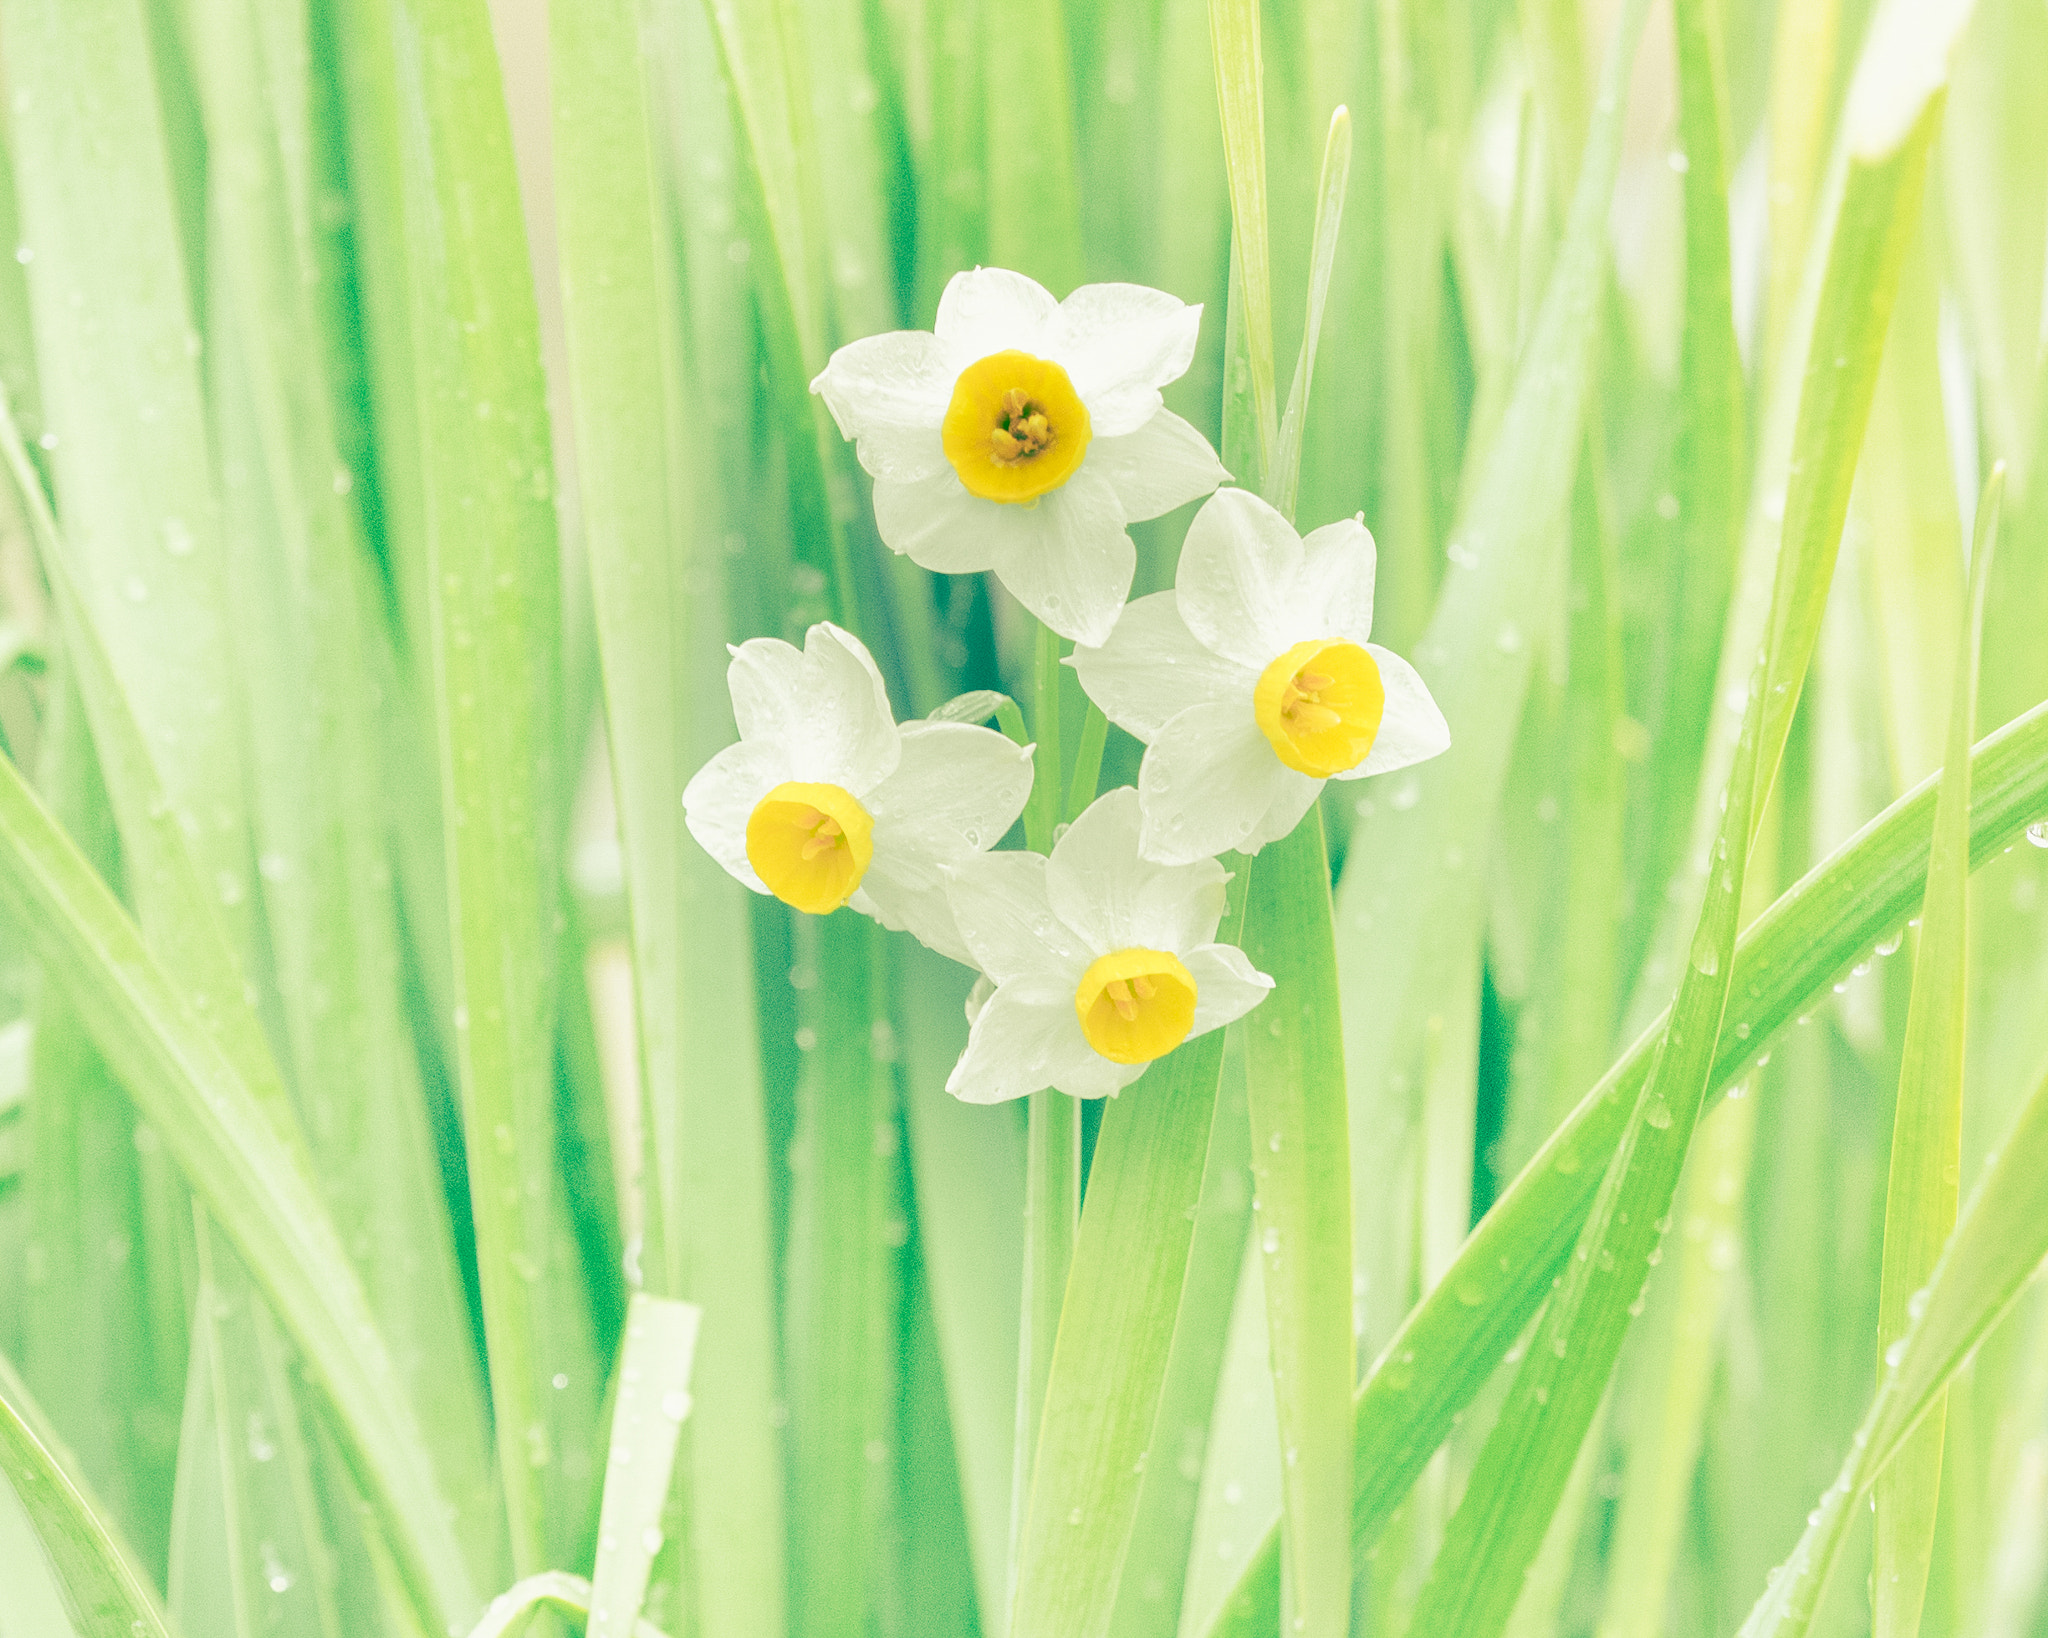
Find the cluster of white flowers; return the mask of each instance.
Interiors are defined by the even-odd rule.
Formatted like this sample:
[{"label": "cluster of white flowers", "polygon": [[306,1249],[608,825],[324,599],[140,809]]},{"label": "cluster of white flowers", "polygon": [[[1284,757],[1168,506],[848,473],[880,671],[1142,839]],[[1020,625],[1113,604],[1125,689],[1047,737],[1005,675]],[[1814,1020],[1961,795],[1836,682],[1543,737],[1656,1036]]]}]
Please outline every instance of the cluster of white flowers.
[{"label": "cluster of white flowers", "polygon": [[[986,728],[946,722],[896,723],[879,670],[859,640],[828,622],[811,627],[803,648],[759,638],[733,649],[728,679],[740,738],[695,775],[683,797],[691,833],[735,879],[813,915],[849,906],[977,970],[970,1040],[947,1086],[967,1102],[997,1102],[1050,1087],[1084,1098],[1114,1094],[1184,1040],[1243,1017],[1273,986],[1235,947],[1215,942],[1229,877],[1214,855],[1255,851],[1294,829],[1326,781],[1386,772],[1436,755],[1449,745],[1446,724],[1416,671],[1369,638],[1376,557],[1361,518],[1299,534],[1266,502],[1235,488],[1199,431],[1165,409],[1159,392],[1190,365],[1202,310],[1157,291],[1114,283],[1081,287],[1062,302],[1019,274],[984,268],[955,276],[941,299],[935,331],[877,335],[840,349],[814,384],[873,479],[877,525],[886,544],[936,572],[991,572],[1048,627],[1077,643],[1069,662],[1102,714],[1145,744],[1138,785],[1100,796],[1044,854],[992,850],[1018,820],[1032,791],[1032,750]],[[1136,555],[1125,526],[1213,492],[1186,534],[1173,590],[1128,602]]]}]

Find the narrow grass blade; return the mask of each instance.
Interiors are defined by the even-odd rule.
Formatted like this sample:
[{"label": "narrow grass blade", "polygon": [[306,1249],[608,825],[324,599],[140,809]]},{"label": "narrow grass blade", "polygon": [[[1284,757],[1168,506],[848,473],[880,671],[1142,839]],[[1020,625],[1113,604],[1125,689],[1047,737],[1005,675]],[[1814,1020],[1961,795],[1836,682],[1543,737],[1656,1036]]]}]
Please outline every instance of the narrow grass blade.
[{"label": "narrow grass blade", "polygon": [[[1249,1130],[1241,1038],[1227,1038],[1187,1273],[1151,1445],[1157,1456],[1148,1461],[1109,1638],[1147,1638],[1179,1631],[1191,1581],[1217,1558],[1213,1545],[1199,1567],[1192,1559],[1201,1549],[1196,1536],[1204,1484],[1216,1482],[1219,1467],[1235,1458],[1231,1435],[1253,1418],[1240,1416],[1221,1388],[1239,1288],[1259,1258],[1246,1256],[1251,1211]],[[1271,1407],[1271,1374],[1263,1327],[1259,1325],[1248,1376],[1263,1386],[1267,1416],[1248,1436],[1251,1458],[1279,1467],[1279,1443]],[[1263,1295],[1254,1288],[1251,1301],[1263,1309]]]},{"label": "narrow grass blade", "polygon": [[[217,495],[198,358],[200,351],[149,30],[139,0],[90,0],[84,5],[11,0],[0,12],[10,93],[25,114],[11,127],[38,357],[38,377],[66,537],[81,586],[139,723],[165,797],[186,822],[192,851],[229,949],[247,960],[254,930],[246,792]],[[120,770],[109,767],[118,805]]]},{"label": "narrow grass blade", "polygon": [[[1946,752],[1931,842],[1929,873],[1903,1046],[1886,1203],[1877,1343],[1884,1353],[1905,1333],[1914,1302],[1955,1226],[1962,1161],[1962,1108],[1968,989],[1969,780],[1985,602],[2004,486],[2004,468],[1996,465],[1977,508],[1964,627],[1958,636]],[[1876,1638],[1912,1638],[1919,1629],[1931,1561],[1941,1485],[1944,1411],[1938,1403],[1877,1485],[1874,1601]]]},{"label": "narrow grass blade", "polygon": [[[1669,554],[1666,630],[1672,633],[1650,725],[1664,763],[1685,770],[1696,766],[1714,709],[1713,698],[1727,606],[1739,549],[1748,472],[1745,381],[1734,328],[1728,192],[1732,156],[1723,28],[1717,8],[1703,0],[1679,0],[1675,12],[1680,151],[1684,156],[1684,301],[1680,356],[1679,429],[1670,473],[1676,513],[1665,531]],[[1688,780],[1659,781],[1651,822],[1655,830],[1640,867],[1646,881],[1669,880],[1689,831],[1693,791]]]},{"label": "narrow grass blade", "polygon": [[[1174,1318],[1180,1306],[1216,1098],[1224,1032],[1214,1031],[1177,1051],[1105,1108],[1055,1347],[1023,1530],[1011,1638],[1100,1638],[1109,1628],[1170,1353]],[[1102,1360],[1116,1360],[1114,1378],[1102,1380]]]},{"label": "narrow grass blade", "polygon": [[333,1562],[312,1463],[275,1326],[238,1259],[199,1211],[194,1214],[196,1265],[192,1350],[172,1534],[169,1592],[172,1610],[185,1630],[253,1638],[340,1638],[342,1631]]},{"label": "narrow grass blade", "polygon": [[664,1544],[661,1524],[681,1428],[691,1409],[689,1383],[702,1310],[691,1304],[636,1292],[628,1304],[624,1344],[619,1353],[618,1388],[611,1421],[611,1453],[606,1465],[590,1610],[593,1627],[623,1632],[638,1622],[654,1560]]},{"label": "narrow grass blade", "polygon": [[1904,1333],[1889,1351],[1879,1384],[1836,1482],[1822,1497],[1792,1554],[1775,1573],[1742,1628],[1739,1638],[1799,1638],[1807,1632],[1862,1495],[1887,1469],[1936,1405],[1955,1374],[2015,1302],[2048,1257],[2048,1081],[2027,1101],[1969,1200]]},{"label": "narrow grass blade", "polygon": [[1595,323],[1605,282],[1607,209],[1619,160],[1627,81],[1646,10],[1634,0],[1617,17],[1571,217],[1496,434],[1471,460],[1470,493],[1447,549],[1450,560],[1434,615],[1412,654],[1448,721],[1452,745],[1442,756],[1379,782],[1361,802],[1335,901],[1357,1223],[1357,1264],[1369,1291],[1388,1295],[1366,1312],[1368,1344],[1385,1337],[1412,1290],[1413,1257],[1406,1235],[1417,1214],[1412,1154],[1424,1042],[1471,951],[1483,911],[1490,840],[1528,690],[1536,635],[1549,629],[1564,589],[1566,524],[1593,358]]},{"label": "narrow grass blade", "polygon": [[34,1527],[11,1485],[0,1479],[0,1578],[4,1578],[13,1607],[9,1618],[40,1638],[81,1638],[69,1614],[64,1592]]},{"label": "narrow grass blade", "polygon": [[1699,1123],[1679,1210],[1675,1277],[1651,1291],[1643,1365],[1638,1375],[1626,1482],[1616,1520],[1599,1638],[1654,1638],[1665,1630],[1673,1569],[1682,1548],[1727,1299],[1741,1252],[1742,1213],[1756,1128],[1756,1097],[1733,1093]]},{"label": "narrow grass blade", "polygon": [[1329,872],[1320,809],[1314,807],[1292,834],[1246,862],[1245,953],[1276,984],[1272,994],[1242,1027],[1248,1095],[1254,1203],[1279,1418],[1283,1482],[1283,1618],[1287,1629],[1319,1638],[1341,1638],[1349,1626],[1352,1573],[1346,1503],[1353,1487],[1347,1425],[1355,1375],[1352,1317],[1352,1189],[1337,968],[1329,905]]},{"label": "narrow grass blade", "polygon": [[968,1039],[964,1010],[969,975],[956,965],[919,947],[898,943],[897,985],[904,1007],[905,1106],[918,1224],[973,1557],[982,1631],[997,1635],[1007,1614],[1012,1543],[1011,1520],[1023,1262],[1026,1136],[1017,1126],[944,1094],[944,1081]]},{"label": "narrow grass blade", "polygon": [[87,1634],[112,1632],[148,1638],[175,1638],[174,1630],[143,1570],[77,1476],[74,1464],[48,1427],[10,1362],[0,1355],[0,1452],[6,1459],[7,1479],[44,1546],[73,1616]]},{"label": "narrow grass blade", "polygon": [[216,1219],[234,1240],[299,1344],[314,1380],[333,1408],[335,1427],[402,1566],[410,1594],[439,1625],[474,1607],[477,1596],[408,1405],[389,1390],[395,1369],[359,1284],[296,1154],[283,1143],[236,1062],[150,953],[103,883],[56,827],[8,762],[0,761],[0,897],[31,936],[31,949],[67,994],[110,1065]]},{"label": "narrow grass blade", "polygon": [[989,257],[995,264],[1027,273],[1062,297],[1084,278],[1075,121],[1069,88],[1071,74],[1064,0],[1045,0],[1025,27],[1003,5],[978,6],[988,114],[984,122]]},{"label": "narrow grass blade", "polygon": [[1290,518],[1294,517],[1300,474],[1305,422],[1326,304],[1334,267],[1351,164],[1352,133],[1349,109],[1340,105],[1331,116],[1322,163],[1310,260],[1306,315],[1301,347],[1277,436],[1275,463],[1265,487],[1269,500]]},{"label": "narrow grass blade", "polygon": [[[588,1364],[553,1358],[552,1320],[579,1309],[554,1231],[553,934],[555,911],[561,620],[550,458],[534,299],[507,122],[487,9],[475,0],[389,0],[402,43],[396,54],[399,174],[406,221],[409,314],[421,435],[429,633],[455,979],[455,1054],[462,1095],[498,1461],[515,1573],[538,1570],[575,1530],[559,1464],[567,1417],[592,1386]],[[568,1397],[548,1385],[559,1368],[579,1387]]]},{"label": "narrow grass blade", "polygon": [[[1668,1022],[1661,1014],[1596,1084],[1495,1203],[1436,1288],[1412,1311],[1378,1357],[1354,1401],[1354,1552],[1369,1549],[1434,1452],[1549,1294],[1586,1218]],[[1711,1087],[1731,1086],[1859,954],[1915,915],[1924,890],[1936,786],[1931,779],[1900,799],[1757,918],[1737,945],[1730,1005],[1717,1046]],[[2048,703],[1981,742],[1973,755],[1972,867],[2007,849],[2048,802]],[[1211,1638],[1247,1638],[1277,1623],[1278,1540],[1272,1532],[1209,1628]]]},{"label": "narrow grass blade", "polygon": [[1254,0],[1209,0],[1209,23],[1233,227],[1231,242],[1232,310],[1241,314],[1248,378],[1241,388],[1226,382],[1226,396],[1242,391],[1249,400],[1252,439],[1242,458],[1236,457],[1236,479],[1245,486],[1263,489],[1264,475],[1273,469],[1278,438],[1266,178],[1264,101],[1259,8]]},{"label": "narrow grass blade", "polygon": [[1697,1117],[1709,1092],[1717,1041],[1731,985],[1741,896],[1760,769],[1755,751],[1765,687],[1775,673],[1775,649],[1759,664],[1758,690],[1727,805],[1719,870],[1695,936],[1690,968],[1572,1258],[1551,1300],[1443,1540],[1414,1615],[1418,1629],[1490,1638],[1504,1628],[1568,1480],[1578,1450],[1598,1407],[1651,1265],[1659,1260],[1672,1199]]},{"label": "narrow grass blade", "polygon": [[[546,1571],[524,1579],[494,1599],[485,1614],[469,1631],[468,1638],[512,1638],[528,1629],[536,1610],[551,1609],[569,1616],[589,1616],[593,1607],[593,1589],[590,1582],[562,1571]],[[632,1638],[667,1638],[663,1632],[645,1620],[636,1620],[630,1629]]]},{"label": "narrow grass blade", "polygon": [[[896,1297],[887,1226],[893,1205],[898,1147],[892,1076],[876,1060],[876,1019],[888,1016],[876,958],[883,934],[871,921],[850,911],[801,919],[797,929],[798,962],[817,978],[799,997],[802,1062],[798,1078],[785,1323],[790,1440],[790,1605],[793,1631],[825,1638],[861,1630],[877,1600],[877,1566],[871,1551],[887,1509],[886,1478],[869,1452],[883,1436],[896,1385],[892,1376]],[[702,1496],[697,1505],[717,1506],[716,1496]]]},{"label": "narrow grass blade", "polygon": [[264,911],[293,1088],[323,1193],[392,1347],[479,1562],[496,1550],[488,1423],[414,1034],[407,1013],[382,772],[383,745],[396,736],[400,702],[376,685],[375,660],[387,636],[337,445],[318,297],[324,287],[303,232],[304,180],[295,167],[309,146],[296,76],[309,45],[303,5],[200,0],[191,9],[213,173],[209,294],[217,339],[207,378],[223,464],[224,533],[238,640],[232,656],[248,711],[257,860],[254,889]]},{"label": "narrow grass blade", "polygon": [[1816,640],[1906,237],[1912,232],[1933,124],[1924,93],[1890,147],[1850,170],[1836,223],[1802,404],[1776,592],[1725,810],[1706,899],[1669,1025],[1558,1294],[1553,1298],[1440,1551],[1415,1619],[1428,1630],[1453,1630],[1485,1638],[1503,1625],[1619,1351],[1650,1261],[1656,1261],[1691,1132],[1711,1087],[1715,1048],[1731,986],[1739,907],[1757,807],[1770,786]]}]

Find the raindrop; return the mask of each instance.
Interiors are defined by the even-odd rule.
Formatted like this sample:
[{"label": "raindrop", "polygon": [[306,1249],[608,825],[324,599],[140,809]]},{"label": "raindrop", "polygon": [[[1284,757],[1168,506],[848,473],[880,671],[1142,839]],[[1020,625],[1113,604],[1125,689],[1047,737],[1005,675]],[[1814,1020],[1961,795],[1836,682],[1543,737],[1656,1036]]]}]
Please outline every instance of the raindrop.
[{"label": "raindrop", "polygon": [[1645,1120],[1648,1125],[1660,1131],[1670,1128],[1674,1120],[1668,1104],[1660,1097],[1650,1105],[1645,1113]]},{"label": "raindrop", "polygon": [[1897,952],[1902,945],[1904,933],[1903,929],[1899,929],[1886,938],[1879,941],[1874,947],[1874,953],[1880,957],[1887,957]]},{"label": "raindrop", "polygon": [[140,604],[146,601],[149,595],[147,584],[139,575],[130,575],[124,583],[124,594],[131,603]]},{"label": "raindrop", "polygon": [[569,1378],[566,1373],[557,1372],[551,1379],[551,1386],[558,1391],[565,1390],[569,1384]]},{"label": "raindrop", "polygon": [[2048,849],[2048,819],[2036,820],[2026,828],[2025,835],[2028,842],[2038,848]]},{"label": "raindrop", "polygon": [[691,1407],[691,1396],[685,1391],[677,1389],[663,1393],[660,1402],[660,1408],[663,1415],[672,1421],[680,1422],[686,1418]]},{"label": "raindrop", "polygon": [[648,1555],[652,1556],[659,1553],[664,1542],[663,1532],[657,1526],[649,1525],[642,1531],[641,1546]]},{"label": "raindrop", "polygon": [[182,518],[175,516],[166,516],[160,526],[161,539],[166,552],[173,557],[185,557],[191,555],[195,548],[195,540],[191,530]]}]

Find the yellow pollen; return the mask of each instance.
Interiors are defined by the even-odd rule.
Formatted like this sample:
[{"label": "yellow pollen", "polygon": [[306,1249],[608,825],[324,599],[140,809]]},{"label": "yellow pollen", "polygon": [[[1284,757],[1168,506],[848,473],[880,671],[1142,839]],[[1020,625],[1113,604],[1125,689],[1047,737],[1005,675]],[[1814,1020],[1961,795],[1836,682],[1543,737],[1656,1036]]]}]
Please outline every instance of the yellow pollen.
[{"label": "yellow pollen", "polygon": [[1197,996],[1195,981],[1184,965],[1170,953],[1130,947],[1099,958],[1088,968],[1075,992],[1076,1011],[1088,1044],[1103,1057],[1124,1064],[1144,1063],[1168,1053],[1184,1039],[1191,1028]]},{"label": "yellow pollen", "polygon": [[1313,640],[1294,645],[1265,669],[1254,690],[1254,716],[1283,764],[1315,778],[1326,778],[1357,766],[1369,753],[1379,730],[1385,703],[1384,685],[1376,662],[1363,646],[1343,641]]},{"label": "yellow pollen", "polygon": [[824,915],[838,908],[857,889],[872,857],[872,819],[860,802],[840,786],[820,783],[787,782],[770,791],[755,807],[746,827],[746,854],[758,877],[777,897],[801,911]]},{"label": "yellow pollen", "polygon": [[1029,503],[1064,484],[1078,467],[1091,437],[1088,413],[1062,366],[1015,349],[986,356],[960,372],[942,428],[942,447],[964,486],[980,498],[1014,504]]}]

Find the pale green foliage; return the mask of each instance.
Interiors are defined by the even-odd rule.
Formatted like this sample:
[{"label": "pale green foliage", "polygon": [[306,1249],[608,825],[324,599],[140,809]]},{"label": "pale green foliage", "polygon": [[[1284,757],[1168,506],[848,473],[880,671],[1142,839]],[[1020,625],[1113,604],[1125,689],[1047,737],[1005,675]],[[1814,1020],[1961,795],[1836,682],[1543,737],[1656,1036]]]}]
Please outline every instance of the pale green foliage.
[{"label": "pale green foliage", "polygon": [[[2048,352],[2048,18],[2036,0],[1470,0],[1045,0],[3,0],[0,510],[0,1635],[321,1638],[590,1630],[685,1638],[1322,1638],[1910,1634],[2048,1632],[2048,1302],[2031,1282],[2048,1247]],[[862,472],[806,385],[841,343],[931,321],[945,279],[974,264],[1152,285],[1206,305],[1197,361],[1167,399],[1303,531],[1360,512],[1379,545],[1376,640],[1413,657],[1450,722],[1452,749],[1412,771],[1336,786],[1292,838],[1237,861],[1224,928],[1281,987],[1240,1025],[1195,1039],[1106,1106],[967,1107],[945,1097],[970,975],[845,911],[822,923],[746,893],[686,833],[682,787],[731,736],[723,644],[835,619],[869,643],[901,716],[988,722],[1040,750],[1022,833],[1039,849],[1139,760],[993,581],[934,577],[881,545]],[[1996,463],[2006,481],[1978,648],[1965,612],[1965,549]],[[1170,585],[1188,510],[1137,527],[1139,594]]]}]

